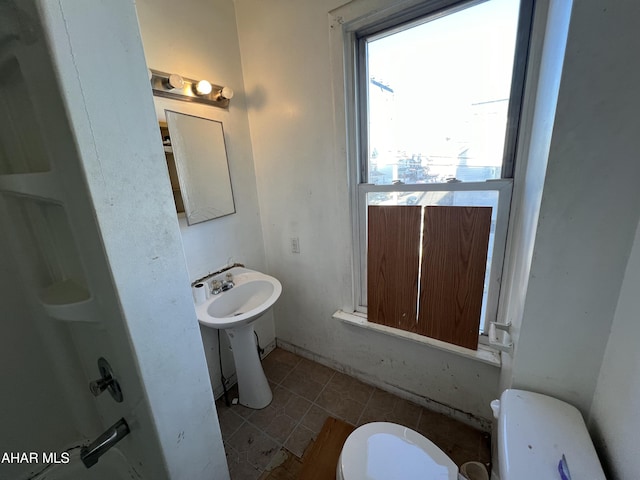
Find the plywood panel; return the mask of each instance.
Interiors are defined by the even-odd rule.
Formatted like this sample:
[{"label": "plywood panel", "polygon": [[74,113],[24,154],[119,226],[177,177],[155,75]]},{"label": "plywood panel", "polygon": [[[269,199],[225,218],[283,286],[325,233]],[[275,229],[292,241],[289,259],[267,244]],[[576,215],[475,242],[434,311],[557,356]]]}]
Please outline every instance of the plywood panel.
[{"label": "plywood panel", "polygon": [[418,286],[421,210],[421,206],[370,206],[368,210],[368,256],[367,267],[368,321],[414,332],[417,328],[416,321]]},{"label": "plywood panel", "polygon": [[341,451],[349,435],[355,430],[354,426],[330,416],[325,422],[319,435],[316,441],[311,448],[310,454],[304,456],[302,470],[299,475],[298,479],[303,480],[335,480],[336,476],[336,469]]},{"label": "plywood panel", "polygon": [[477,350],[479,328],[491,217],[491,207],[465,207],[435,206],[425,207],[424,216],[423,249],[421,274],[419,320],[418,333],[454,344]]}]

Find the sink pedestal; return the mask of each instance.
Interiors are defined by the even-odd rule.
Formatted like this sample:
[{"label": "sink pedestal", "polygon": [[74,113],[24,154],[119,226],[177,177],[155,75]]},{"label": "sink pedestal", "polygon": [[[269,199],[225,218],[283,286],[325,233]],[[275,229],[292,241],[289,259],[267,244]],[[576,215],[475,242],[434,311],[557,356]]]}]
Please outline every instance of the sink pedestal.
[{"label": "sink pedestal", "polygon": [[196,313],[201,324],[213,328],[225,330],[230,341],[236,367],[240,404],[253,409],[263,409],[271,403],[273,396],[262,367],[255,343],[253,323],[274,305],[282,291],[282,286],[276,278],[242,267],[236,266],[227,270],[222,270],[218,275],[211,278],[208,282],[225,281],[230,277],[234,279],[230,287],[222,291],[213,292],[210,298],[196,304]]},{"label": "sink pedestal", "polygon": [[225,329],[230,341],[235,362],[239,396],[239,403],[249,408],[256,409],[263,409],[271,403],[273,396],[269,385],[261,364],[255,341],[253,322],[248,324],[232,328]]}]

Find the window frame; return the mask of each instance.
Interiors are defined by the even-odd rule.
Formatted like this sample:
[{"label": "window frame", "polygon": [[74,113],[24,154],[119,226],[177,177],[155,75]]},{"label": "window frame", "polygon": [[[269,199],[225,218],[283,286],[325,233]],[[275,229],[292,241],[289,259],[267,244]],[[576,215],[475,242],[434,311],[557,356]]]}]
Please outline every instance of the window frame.
[{"label": "window frame", "polygon": [[355,246],[356,276],[356,300],[355,311],[366,314],[367,310],[366,304],[367,286],[366,282],[367,274],[367,205],[366,197],[368,193],[381,192],[421,192],[454,191],[458,192],[469,191],[494,191],[498,193],[498,200],[491,267],[489,275],[485,320],[482,329],[481,335],[487,335],[490,321],[495,321],[497,315],[502,273],[503,269],[506,247],[506,243],[513,179],[496,179],[482,182],[442,183],[424,184],[377,185],[368,183],[362,183],[357,185],[358,206],[356,223],[358,240]]},{"label": "window frame", "polygon": [[368,169],[368,133],[367,129],[368,107],[368,77],[366,69],[366,39],[404,29],[481,4],[486,0],[432,0],[403,7],[396,4],[386,9],[377,9],[346,24],[343,18],[335,17],[342,26],[344,57],[345,104],[348,160],[351,194],[354,284],[353,298],[355,311],[366,314],[367,194],[371,192],[381,192],[480,191],[498,191],[498,204],[493,251],[485,316],[481,329],[481,343],[486,343],[490,323],[497,320],[500,288],[505,257],[517,143],[519,131],[534,4],[534,0],[520,0],[520,9],[517,29],[513,70],[502,166],[500,179],[494,179],[483,182],[379,185],[367,183]]}]

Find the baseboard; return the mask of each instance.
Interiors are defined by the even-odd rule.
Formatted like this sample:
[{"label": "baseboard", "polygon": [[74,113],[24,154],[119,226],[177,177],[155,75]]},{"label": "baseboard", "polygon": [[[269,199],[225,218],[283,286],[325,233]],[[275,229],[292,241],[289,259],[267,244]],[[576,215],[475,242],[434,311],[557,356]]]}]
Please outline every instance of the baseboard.
[{"label": "baseboard", "polygon": [[272,351],[276,348],[276,339],[274,339],[268,344],[264,347],[264,352],[261,356],[261,359],[263,359]]},{"label": "baseboard", "polygon": [[466,412],[461,411],[413,392],[408,391],[398,386],[384,382],[365,373],[331,359],[322,356],[284,340],[276,338],[276,345],[281,348],[328,367],[356,378],[366,384],[371,385],[422,406],[430,410],[447,416],[468,425],[485,432],[491,432],[492,421]]}]

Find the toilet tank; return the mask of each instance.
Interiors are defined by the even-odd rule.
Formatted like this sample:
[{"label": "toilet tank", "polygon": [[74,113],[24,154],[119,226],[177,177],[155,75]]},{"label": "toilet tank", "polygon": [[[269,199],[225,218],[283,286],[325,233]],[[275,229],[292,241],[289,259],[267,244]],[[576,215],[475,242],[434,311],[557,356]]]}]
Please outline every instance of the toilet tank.
[{"label": "toilet tank", "polygon": [[498,405],[494,404],[498,419],[498,455],[500,480],[519,480],[562,479],[558,466],[564,454],[568,469],[573,480],[606,480],[594,447],[581,414],[576,408],[560,400],[541,394],[521,390],[509,389],[503,392]]}]

